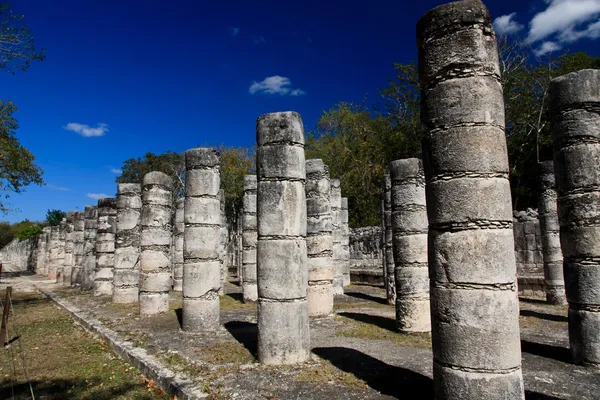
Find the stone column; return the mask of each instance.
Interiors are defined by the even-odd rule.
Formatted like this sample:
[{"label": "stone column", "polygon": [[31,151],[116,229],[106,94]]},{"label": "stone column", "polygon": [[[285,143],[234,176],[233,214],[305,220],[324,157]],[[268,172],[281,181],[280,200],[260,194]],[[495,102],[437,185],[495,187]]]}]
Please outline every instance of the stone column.
[{"label": "stone column", "polygon": [[140,264],[139,299],[140,315],[151,315],[169,311],[169,289],[171,285],[171,269],[170,248],[172,228],[172,201],[173,183],[171,178],[164,173],[156,171],[145,174],[143,179],[142,188],[142,211],[141,215]]},{"label": "stone column", "polygon": [[185,198],[179,198],[176,203],[174,231],[173,252],[173,291],[182,292],[183,268],[184,259],[183,255],[184,233],[184,206]]},{"label": "stone column", "polygon": [[333,281],[332,285],[334,294],[344,294],[344,276],[342,256],[343,252],[342,245],[341,205],[341,184],[339,179],[330,179],[330,207],[332,230],[332,255],[333,277]]},{"label": "stone column", "polygon": [[221,283],[219,294],[224,296],[225,292],[225,285],[227,281],[228,273],[227,251],[228,235],[228,229],[226,213],[226,198],[224,189],[219,189],[220,211],[220,255],[219,259],[220,263]]},{"label": "stone column", "polygon": [[257,186],[257,179],[256,175],[244,175],[244,191],[242,221],[242,245],[243,249],[242,254],[242,261],[243,275],[244,279],[242,283],[243,297],[244,302],[256,302],[258,299],[257,284],[257,269],[256,262],[257,252],[256,248],[257,244],[257,218],[256,214],[257,208],[256,198]]},{"label": "stone column", "polygon": [[63,272],[63,277],[62,282],[64,286],[71,286],[72,274],[74,258],[73,259],[74,241],[73,235],[74,225],[74,212],[71,211],[66,213],[65,238],[65,248],[64,250],[65,254]]},{"label": "stone column", "polygon": [[37,260],[37,267],[36,271],[38,275],[44,276],[48,276],[48,257],[49,237],[50,227],[44,227],[42,232],[39,236],[39,244],[38,249],[39,252]]},{"label": "stone column", "polygon": [[385,285],[388,304],[394,304],[396,299],[395,276],[395,266],[393,252],[392,227],[392,216],[391,193],[391,179],[389,174],[384,175],[384,190],[383,194],[384,202],[384,225],[385,229],[384,234],[384,240],[385,262],[384,264],[386,284]]},{"label": "stone column", "polygon": [[58,238],[56,246],[56,283],[62,283],[64,274],[65,256],[66,234],[67,229],[67,225],[66,218],[63,218],[58,227]]},{"label": "stone column", "polygon": [[93,290],[96,264],[96,243],[98,212],[98,208],[95,206],[86,206],[84,213],[84,240],[83,255],[81,275],[81,290]]},{"label": "stone column", "polygon": [[98,296],[107,295],[112,296],[113,292],[114,262],[116,231],[117,202],[116,198],[104,198],[98,200],[98,219],[96,239],[96,267],[94,277],[93,295]]},{"label": "stone column", "polygon": [[431,331],[429,291],[429,280],[427,258],[428,224],[425,195],[425,179],[421,160],[414,158],[397,160],[390,163],[392,215],[393,244],[395,267],[396,307],[396,321],[399,332],[427,332]]},{"label": "stone column", "polygon": [[385,233],[385,179],[382,186],[382,191],[380,194],[380,228],[381,233],[380,236],[381,258],[381,263],[383,274],[383,281],[384,287],[386,291],[386,296],[389,291],[388,286],[389,281],[387,277],[386,258],[386,251],[385,242],[386,238]]},{"label": "stone column", "polygon": [[436,399],[523,399],[524,393],[521,366],[518,299],[516,289],[516,272],[509,173],[504,124],[504,107],[496,40],[489,11],[480,1],[464,0],[436,7],[423,16],[417,26],[422,125],[425,133],[423,146],[429,226],[429,263],[434,383]]},{"label": "stone column", "polygon": [[557,197],[554,170],[554,166],[552,161],[545,161],[538,164],[538,215],[542,238],[542,245],[544,268],[546,298],[548,303],[553,304],[566,304],[563,270],[563,259],[560,244],[560,233],[557,209]]},{"label": "stone column", "polygon": [[345,287],[351,284],[350,273],[350,250],[349,243],[350,237],[349,218],[348,199],[342,196],[341,201],[340,219],[341,241],[341,256],[340,260],[342,264],[343,280],[343,286]]},{"label": "stone column", "polygon": [[551,81],[549,91],[549,110],[553,119],[554,167],[558,192],[558,212],[562,253],[564,257],[564,272],[566,295],[569,306],[568,317],[571,354],[575,363],[600,367],[600,70],[587,69],[565,75]]},{"label": "stone column", "polygon": [[48,267],[47,276],[49,280],[56,281],[58,262],[59,233],[59,226],[51,226],[50,231],[48,243]]},{"label": "stone column", "polygon": [[184,220],[185,224],[184,243],[183,298],[182,325],[183,330],[187,331],[216,330],[220,324],[220,302],[219,293],[221,285],[220,264],[220,227],[221,219],[219,194],[220,184],[220,163],[219,154],[215,148],[194,148],[185,152],[186,176],[186,192]]},{"label": "stone column", "polygon": [[84,237],[85,219],[84,212],[78,211],[74,213],[73,242],[73,267],[71,277],[71,286],[77,286],[81,284],[81,271],[83,262],[84,246]]},{"label": "stone column", "polygon": [[325,316],[333,313],[333,292],[332,283],[333,279],[332,250],[332,232],[330,198],[330,188],[329,169],[321,159],[306,160],[306,191],[307,227],[306,245],[307,249],[308,281],[307,296],[309,317]]},{"label": "stone column", "polygon": [[310,339],[307,294],[308,278],[306,236],[307,223],[305,185],[304,130],[300,114],[293,112],[282,112],[262,115],[257,121],[257,224],[258,232],[257,255],[258,299],[258,358],[262,364],[292,364],[307,361],[310,351]]},{"label": "stone column", "polygon": [[137,302],[139,298],[140,252],[140,224],[142,203],[141,196],[141,185],[134,183],[118,183],[116,206],[117,210],[116,233],[114,260],[114,276],[113,303],[128,303]]}]

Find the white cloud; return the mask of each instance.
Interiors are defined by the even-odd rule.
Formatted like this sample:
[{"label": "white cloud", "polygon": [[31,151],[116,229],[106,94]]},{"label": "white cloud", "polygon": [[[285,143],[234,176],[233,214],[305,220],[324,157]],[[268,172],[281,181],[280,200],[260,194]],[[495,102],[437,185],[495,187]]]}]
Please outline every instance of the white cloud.
[{"label": "white cloud", "polygon": [[505,15],[498,17],[493,21],[493,25],[495,30],[498,34],[505,35],[510,35],[518,32],[523,29],[523,25],[520,24],[513,19],[517,13],[510,13],[512,14]]},{"label": "white cloud", "polygon": [[257,45],[258,44],[265,43],[266,41],[266,39],[262,36],[253,36],[253,43]]},{"label": "white cloud", "polygon": [[228,29],[230,34],[232,37],[236,37],[239,33],[240,32],[240,28],[236,27],[229,27]]},{"label": "white cloud", "polygon": [[64,187],[62,187],[51,184],[47,184],[46,186],[50,189],[52,190],[61,191],[68,191],[71,189]]},{"label": "white cloud", "polygon": [[550,41],[544,41],[540,47],[534,50],[535,55],[539,57],[554,51],[561,50],[562,46],[554,42]]},{"label": "white cloud", "polygon": [[72,122],[67,124],[64,128],[67,130],[75,132],[85,137],[93,137],[104,136],[109,130],[107,124],[101,123],[97,124],[97,126],[93,128],[88,125],[79,123]]},{"label": "white cloud", "polygon": [[306,94],[306,92],[299,88],[293,89],[291,87],[291,82],[289,78],[276,75],[265,78],[263,81],[259,82],[254,81],[249,89],[249,93],[252,94],[260,93],[286,95],[297,96]]},{"label": "white cloud", "polygon": [[[595,20],[600,14],[600,0],[546,0],[548,7],[534,16],[530,23],[530,29],[526,40],[531,43],[547,39],[554,35],[557,35],[557,40],[563,43],[571,43],[582,38],[587,37],[593,39],[598,37],[600,29],[599,22]],[[594,20],[592,24],[588,26],[582,26],[592,21]]]},{"label": "white cloud", "polygon": [[111,168],[111,172],[115,174],[119,174],[118,175],[122,174],[122,170],[121,169]]},{"label": "white cloud", "polygon": [[99,200],[99,199],[111,197],[111,196],[101,193],[87,193],[87,197],[88,197],[95,200]]}]

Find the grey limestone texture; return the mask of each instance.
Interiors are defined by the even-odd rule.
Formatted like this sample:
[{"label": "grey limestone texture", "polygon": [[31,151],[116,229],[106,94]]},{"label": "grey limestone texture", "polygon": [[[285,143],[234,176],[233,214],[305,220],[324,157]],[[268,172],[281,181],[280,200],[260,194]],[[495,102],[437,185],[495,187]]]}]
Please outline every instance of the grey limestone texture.
[{"label": "grey limestone texture", "polygon": [[370,227],[352,228],[349,231],[349,255],[350,259],[349,263],[350,269],[383,269],[383,258],[381,226],[368,226]]},{"label": "grey limestone texture", "polygon": [[219,260],[220,264],[221,284],[219,291],[220,296],[225,294],[224,289],[225,283],[227,282],[228,272],[227,246],[229,238],[228,226],[227,222],[226,211],[226,198],[224,189],[219,189],[220,213],[220,244],[219,249],[220,253]]},{"label": "grey limestone texture", "polygon": [[351,284],[350,277],[350,249],[349,245],[350,241],[349,212],[348,203],[348,199],[342,196],[341,201],[340,219],[341,241],[341,254],[340,259],[342,264],[341,268],[343,277],[342,279],[344,288],[345,287]]},{"label": "grey limestone texture", "polygon": [[114,254],[113,303],[133,303],[139,300],[140,251],[141,219],[142,200],[141,195],[141,185],[137,183],[119,183],[117,190],[117,199],[116,206],[117,210],[115,250]]},{"label": "grey limestone texture", "polygon": [[396,321],[398,330],[402,332],[426,332],[431,331],[429,291],[429,280],[427,258],[428,224],[425,194],[425,180],[422,162],[416,158],[412,158],[393,161],[389,167],[392,186],[391,190],[393,245],[395,268],[396,306]]},{"label": "grey limestone texture", "polygon": [[395,280],[395,267],[393,249],[392,216],[391,187],[391,179],[389,174],[384,175],[383,188],[383,219],[384,229],[383,233],[384,237],[384,250],[385,254],[383,267],[387,300],[389,304],[395,304],[396,295]]},{"label": "grey limestone texture", "polygon": [[517,295],[511,196],[508,176],[509,168],[506,145],[504,107],[496,38],[488,9],[479,1],[466,0],[454,2],[439,6],[426,13],[418,22],[417,33],[422,108],[421,116],[424,133],[423,151],[426,180],[426,194],[429,225],[428,257],[430,284],[434,388],[436,399],[524,399],[521,361],[518,300]]},{"label": "grey limestone texture", "polygon": [[333,288],[332,284],[334,276],[333,265],[332,218],[330,204],[330,178],[329,169],[321,159],[311,159],[306,161],[306,181],[305,188],[306,196],[307,228],[306,245],[307,249],[308,281],[307,296],[309,316],[314,317],[330,315],[333,311]]},{"label": "grey limestone texture", "polygon": [[566,304],[566,300],[563,271],[563,260],[560,242],[560,230],[557,209],[557,196],[553,161],[545,161],[538,164],[538,204],[539,222],[542,239],[546,301],[551,304]]},{"label": "grey limestone texture", "polygon": [[63,277],[62,281],[63,285],[67,286],[71,286],[72,274],[74,260],[73,256],[74,244],[73,229],[74,231],[74,212],[70,211],[72,212],[67,212],[66,218],[65,233],[65,247],[64,252],[65,254],[63,270]]},{"label": "grey limestone texture", "polygon": [[36,272],[38,275],[47,276],[48,272],[48,261],[47,257],[48,251],[48,245],[50,233],[50,227],[44,227],[42,233],[38,237],[38,254],[36,266]]},{"label": "grey limestone texture", "polygon": [[55,278],[57,283],[62,282],[64,273],[65,257],[65,249],[66,241],[67,225],[66,218],[63,218],[58,227],[58,236],[55,249],[56,253],[56,259],[55,257],[56,267],[56,274]]},{"label": "grey limestone texture", "polygon": [[81,211],[74,212],[73,239],[73,263],[71,277],[71,286],[79,286],[81,282],[81,271],[83,262],[84,246],[85,213]]},{"label": "grey limestone texture", "polygon": [[140,314],[144,316],[167,312],[169,308],[169,290],[171,286],[171,263],[170,254],[172,230],[172,210],[173,182],[169,176],[162,172],[155,171],[147,173],[143,178],[142,187],[142,201],[140,245],[140,267],[139,298]]},{"label": "grey limestone texture", "polygon": [[184,219],[185,225],[184,242],[183,297],[182,324],[182,330],[190,332],[217,330],[220,325],[220,294],[221,286],[220,241],[221,217],[219,192],[220,188],[220,160],[217,149],[200,147],[191,149],[185,152],[186,177],[186,192]]},{"label": "grey limestone texture", "polygon": [[48,242],[47,257],[48,261],[47,276],[49,280],[56,281],[57,272],[58,252],[59,226],[50,226],[50,232]]},{"label": "grey limestone texture", "polygon": [[256,302],[258,299],[256,258],[257,236],[257,206],[256,202],[257,180],[256,175],[244,175],[244,190],[242,220],[242,265],[243,271],[242,273],[243,279],[241,283],[244,302]]},{"label": "grey limestone texture", "polygon": [[305,189],[306,176],[304,146],[304,129],[300,115],[295,112],[280,112],[262,115],[257,121],[257,226],[258,232],[257,255],[258,311],[258,360],[264,364],[295,364],[308,360],[310,353],[310,338],[307,296],[308,277],[306,240],[307,226],[307,215]]},{"label": "grey limestone texture", "polygon": [[175,216],[175,220],[173,228],[173,284],[172,286],[174,291],[182,292],[183,274],[183,269],[184,259],[183,255],[184,233],[185,226],[184,221],[184,210],[185,198],[180,198],[176,201]]},{"label": "grey limestone texture", "polygon": [[517,271],[519,276],[543,276],[544,267],[543,260],[543,239],[537,210],[529,208],[527,210],[519,211],[513,211],[513,225]]},{"label": "grey limestone texture", "polygon": [[114,266],[117,213],[117,198],[103,198],[98,200],[98,217],[95,248],[96,260],[96,265],[94,277],[93,292],[93,296],[112,296],[113,292]]},{"label": "grey limestone texture", "polygon": [[334,294],[344,294],[344,283],[342,253],[343,255],[342,244],[341,208],[341,183],[339,179],[330,179],[330,203],[332,230],[332,243],[333,265],[333,288]]},{"label": "grey limestone texture", "polygon": [[0,263],[2,263],[2,270],[6,272],[30,271],[38,274],[42,274],[43,267],[40,263],[44,260],[44,256],[42,249],[46,247],[42,240],[43,234],[41,234],[29,239],[21,240],[17,238],[14,239],[0,250]]},{"label": "grey limestone texture", "polygon": [[549,109],[553,119],[554,168],[556,175],[558,213],[561,246],[564,259],[563,263],[566,295],[569,306],[568,316],[570,348],[574,363],[600,367],[600,70],[587,69],[565,75],[551,81],[549,91]]},{"label": "grey limestone texture", "polygon": [[81,270],[80,287],[83,290],[93,290],[96,264],[96,240],[98,221],[98,206],[86,206],[84,212],[84,240],[82,266]]}]

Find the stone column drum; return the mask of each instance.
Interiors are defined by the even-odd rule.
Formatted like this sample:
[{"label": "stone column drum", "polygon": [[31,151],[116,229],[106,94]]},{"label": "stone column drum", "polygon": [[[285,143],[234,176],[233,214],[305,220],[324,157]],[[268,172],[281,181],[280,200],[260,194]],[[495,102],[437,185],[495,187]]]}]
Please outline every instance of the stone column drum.
[{"label": "stone column drum", "polygon": [[332,285],[334,294],[344,294],[344,276],[342,256],[343,255],[342,242],[341,205],[341,183],[339,179],[330,179],[330,207],[332,230],[332,253],[333,281]]},{"label": "stone column drum", "polygon": [[97,227],[98,211],[97,206],[86,206],[84,213],[84,243],[81,276],[81,290],[93,290],[96,262],[96,243]]},{"label": "stone column drum", "polygon": [[398,330],[402,332],[427,332],[431,331],[429,291],[429,279],[427,259],[428,224],[425,195],[425,178],[421,160],[414,158],[393,161],[390,165],[392,213],[393,245],[395,266],[396,308],[396,321]]},{"label": "stone column drum", "polygon": [[114,276],[113,303],[130,303],[137,302],[139,298],[140,254],[140,237],[141,233],[140,224],[142,203],[141,196],[141,185],[136,183],[118,183],[116,208],[117,206],[116,237],[114,259]]},{"label": "stone column drum", "polygon": [[504,107],[496,40],[489,11],[480,1],[465,0],[438,6],[424,15],[417,26],[422,125],[425,133],[423,147],[429,227],[428,256],[430,284],[434,384],[436,399],[523,399],[524,393],[521,366],[519,311],[516,287],[516,272],[508,159],[506,146]]},{"label": "stone column drum", "polygon": [[94,283],[93,292],[94,296],[101,296],[105,295],[112,296],[113,292],[114,262],[115,242],[116,236],[117,198],[103,198],[98,200],[98,221],[96,239],[96,267],[94,277]]},{"label": "stone column drum", "polygon": [[36,274],[43,276],[47,276],[48,272],[48,257],[49,237],[50,227],[45,227],[42,232],[39,236],[39,254],[37,259],[37,263]]},{"label": "stone column drum", "polygon": [[220,324],[220,298],[219,293],[221,286],[220,263],[220,222],[221,218],[219,193],[220,187],[220,163],[219,154],[215,148],[194,148],[185,152],[186,176],[186,192],[184,220],[185,224],[184,243],[183,296],[182,328],[186,331],[216,330]]},{"label": "stone column drum", "polygon": [[308,283],[307,294],[309,317],[325,316],[333,313],[333,290],[332,283],[333,279],[332,234],[330,199],[330,188],[329,169],[321,159],[306,160],[306,187],[307,231],[306,239],[308,270]]},{"label": "stone column drum", "polygon": [[242,283],[243,297],[244,302],[254,302],[258,301],[256,255],[257,238],[256,196],[257,184],[257,179],[256,175],[244,175],[244,182],[243,212],[242,217],[242,265],[244,278]]},{"label": "stone column drum", "polygon": [[65,253],[67,226],[66,218],[63,218],[58,227],[58,239],[56,247],[56,283],[60,283],[63,281],[65,260]]},{"label": "stone column drum", "polygon": [[391,179],[389,174],[384,175],[384,190],[383,194],[384,198],[384,235],[384,253],[385,251],[384,266],[385,272],[384,276],[386,280],[385,287],[388,304],[394,304],[396,299],[395,276],[395,266],[393,252],[392,227],[392,216],[391,193]]},{"label": "stone column drum", "polygon": [[73,265],[71,277],[71,286],[77,286],[81,284],[81,271],[83,262],[84,246],[84,239],[85,217],[84,212],[78,211],[74,213],[73,242]]},{"label": "stone column drum", "polygon": [[74,212],[70,211],[72,212],[67,212],[66,218],[65,233],[65,255],[63,271],[63,277],[62,282],[64,286],[71,286],[72,273],[73,267],[74,257],[73,259],[74,243],[73,231],[74,229]]},{"label": "stone column drum", "polygon": [[551,81],[549,91],[549,108],[553,121],[554,165],[558,195],[558,211],[561,246],[564,259],[564,272],[566,295],[569,306],[568,316],[570,348],[574,363],[600,367],[600,70],[587,69],[565,75]]},{"label": "stone column drum", "polygon": [[48,279],[56,281],[58,265],[59,239],[59,226],[51,226],[50,229],[49,243],[48,248],[49,248],[48,255],[49,262],[48,263]]},{"label": "stone column drum", "polygon": [[179,198],[176,202],[174,230],[173,251],[173,290],[179,292],[183,291],[182,290],[184,257],[183,256],[184,232],[184,208],[185,198]]},{"label": "stone column drum", "polygon": [[340,219],[341,241],[341,256],[340,260],[342,265],[343,281],[343,286],[345,287],[351,284],[350,271],[350,249],[349,245],[350,239],[349,216],[348,199],[342,196],[341,201]]},{"label": "stone column drum", "polygon": [[153,171],[144,176],[142,186],[142,210],[141,217],[139,302],[141,315],[151,315],[169,311],[169,291],[171,284],[171,267],[170,250],[172,227],[172,196],[173,186],[172,179],[163,172]]},{"label": "stone column drum", "polygon": [[304,129],[300,115],[295,112],[282,112],[262,115],[257,121],[257,222],[258,232],[257,255],[258,299],[258,358],[262,364],[292,364],[307,361],[310,351],[310,339],[307,294],[308,278],[306,237],[307,223],[305,185]]},{"label": "stone column drum", "polygon": [[560,242],[560,230],[557,209],[557,197],[553,161],[545,161],[538,164],[538,211],[540,227],[542,238],[542,247],[544,267],[545,289],[547,302],[551,304],[566,304],[566,300],[563,271],[563,260]]},{"label": "stone column drum", "polygon": [[228,273],[227,247],[228,241],[228,228],[226,212],[226,200],[224,188],[219,190],[220,210],[220,222],[221,220],[220,229],[220,255],[219,259],[220,263],[221,285],[219,293],[221,296],[225,294],[225,285],[227,281]]}]

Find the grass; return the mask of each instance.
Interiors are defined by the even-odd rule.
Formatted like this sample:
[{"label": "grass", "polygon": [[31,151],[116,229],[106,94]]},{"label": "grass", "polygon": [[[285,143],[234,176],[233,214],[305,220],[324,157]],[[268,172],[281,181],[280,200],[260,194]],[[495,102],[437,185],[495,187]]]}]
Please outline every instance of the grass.
[{"label": "grass", "polygon": [[317,365],[311,366],[304,369],[298,374],[295,376],[295,380],[300,382],[323,383],[335,383],[340,384],[354,390],[364,390],[368,388],[367,383],[361,379],[357,378],[354,374],[342,371],[334,367],[329,361],[323,360]]},{"label": "grass", "polygon": [[226,294],[220,297],[220,307],[222,311],[241,310],[256,310],[256,303],[244,303],[241,299],[239,294]]},{"label": "grass", "polygon": [[240,343],[236,341],[225,341],[223,342],[218,342],[207,345],[200,348],[201,357],[208,362],[215,364],[247,364],[255,362],[255,359],[248,349]]},{"label": "grass", "polygon": [[[120,399],[170,399],[171,397],[160,390],[153,381],[148,380],[132,366],[112,353],[106,344],[83,329],[63,310],[54,305],[52,301],[34,293],[20,293],[13,298],[14,312],[9,323],[9,337],[14,338],[18,332],[24,353],[29,376],[36,398],[53,399],[93,399],[97,400]],[[14,341],[8,349],[0,349],[5,353],[0,362],[0,398],[27,399],[31,397],[19,354],[19,341]],[[12,369],[16,365],[16,374]]]}]

